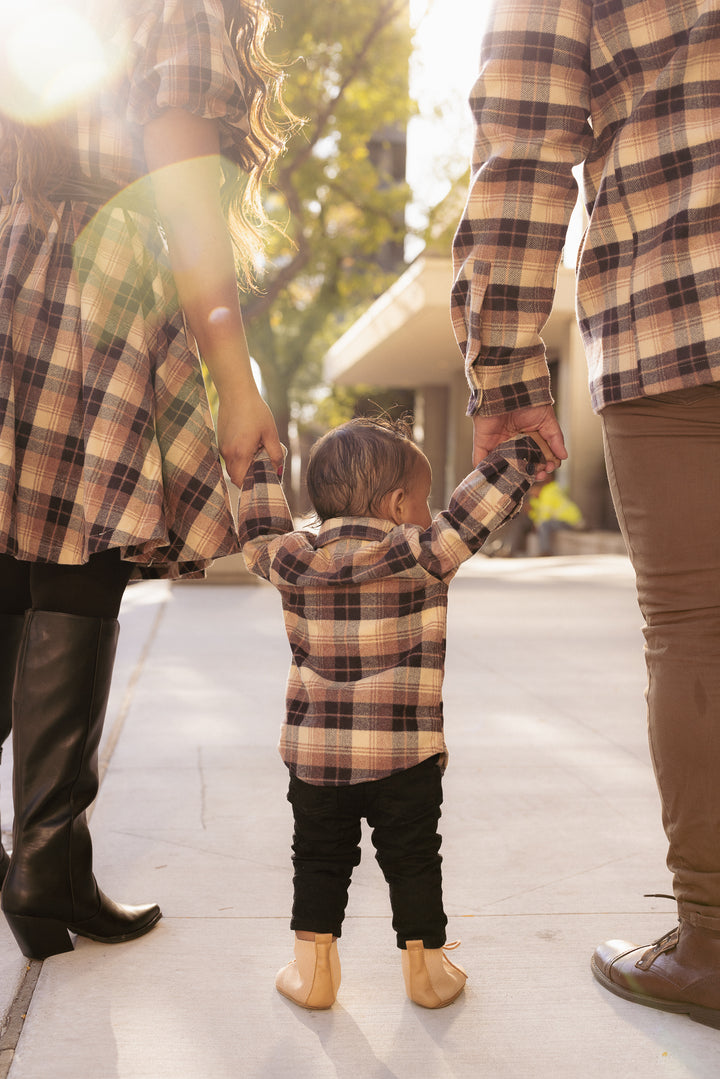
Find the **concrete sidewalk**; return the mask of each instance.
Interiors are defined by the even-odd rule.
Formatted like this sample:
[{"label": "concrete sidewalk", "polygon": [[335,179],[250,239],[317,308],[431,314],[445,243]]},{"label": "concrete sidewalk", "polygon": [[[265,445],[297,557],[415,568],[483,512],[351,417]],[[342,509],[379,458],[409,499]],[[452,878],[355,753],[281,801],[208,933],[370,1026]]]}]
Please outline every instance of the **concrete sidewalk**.
[{"label": "concrete sidewalk", "polygon": [[[639,1079],[714,1078],[720,1068],[720,1033],[677,1017],[628,1004],[603,991],[590,976],[589,957],[598,940],[620,936],[647,942],[674,925],[674,904],[642,895],[671,888],[645,734],[641,625],[628,563],[620,556],[471,561],[452,588],[445,694],[450,756],[443,821],[445,887],[450,937],[463,939],[458,958],[470,974],[466,993],[450,1008],[430,1013],[406,1001],[390,920],[387,890],[368,842],[353,885],[341,950],[343,981],[338,1002],[328,1013],[303,1012],[274,992],[274,973],[290,957],[290,810],[285,800],[286,772],[276,752],[288,657],[277,595],[268,587],[138,585],[129,590],[124,608],[121,647],[102,754],[107,768],[92,820],[98,880],[110,895],[129,902],[160,901],[165,916],[157,929],[137,942],[109,947],[79,939],[75,951],[40,963],[25,963],[3,921],[0,927],[0,1005],[6,1016],[0,1048],[0,1075],[15,1079],[369,1079]],[[3,761],[2,824],[9,824],[9,778]]]}]

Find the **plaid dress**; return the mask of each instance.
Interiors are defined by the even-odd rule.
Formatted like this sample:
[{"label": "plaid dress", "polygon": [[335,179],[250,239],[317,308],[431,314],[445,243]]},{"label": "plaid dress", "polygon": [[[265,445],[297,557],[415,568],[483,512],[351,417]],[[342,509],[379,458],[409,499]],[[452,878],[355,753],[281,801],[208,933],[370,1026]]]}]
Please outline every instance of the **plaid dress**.
[{"label": "plaid dress", "polygon": [[180,309],[162,235],[155,218],[143,154],[143,125],[169,107],[220,120],[223,153],[230,158],[249,130],[241,74],[225,31],[221,0],[129,0],[126,9],[113,2],[112,48],[121,59],[111,83],[62,122],[84,179],[125,190],[98,211],[101,198],[56,198],[57,216],[46,239],[33,238],[26,204],[8,205],[15,171],[11,148],[4,144],[0,174],[0,445],[0,550],[28,561],[81,564],[93,553],[118,547],[141,576],[200,576],[212,559],[239,549],[200,365]]},{"label": "plaid dress", "polygon": [[458,568],[482,546],[488,535],[516,513],[543,456],[533,439],[524,436],[497,447],[454,491],[447,510],[437,515],[428,529],[372,518],[340,518],[324,521],[318,534],[295,530],[278,478],[262,450],[244,480],[239,507],[239,527],[245,561],[251,571],[271,582],[280,592],[292,657],[279,751],[291,774],[312,785],[337,786],[376,780],[410,768],[437,754],[446,759],[442,703],[448,587]]}]

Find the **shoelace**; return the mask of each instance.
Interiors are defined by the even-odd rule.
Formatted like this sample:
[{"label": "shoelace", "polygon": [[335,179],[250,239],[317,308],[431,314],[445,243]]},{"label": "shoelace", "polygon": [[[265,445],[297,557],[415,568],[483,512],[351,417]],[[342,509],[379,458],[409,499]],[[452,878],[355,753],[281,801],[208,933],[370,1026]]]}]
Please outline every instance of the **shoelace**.
[{"label": "shoelace", "polygon": [[677,926],[672,929],[656,940],[648,950],[644,952],[640,959],[635,964],[638,969],[645,970],[649,969],[658,956],[675,948],[678,943],[680,926]]},{"label": "shoelace", "polygon": [[442,947],[443,951],[455,950],[460,946],[461,942],[458,938],[458,940],[444,944]]}]

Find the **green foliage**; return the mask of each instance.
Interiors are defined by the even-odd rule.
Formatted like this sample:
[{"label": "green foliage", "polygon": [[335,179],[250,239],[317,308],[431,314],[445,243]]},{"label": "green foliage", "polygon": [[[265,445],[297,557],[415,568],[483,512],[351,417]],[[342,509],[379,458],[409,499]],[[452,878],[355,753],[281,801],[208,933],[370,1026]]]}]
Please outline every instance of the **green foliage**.
[{"label": "green foliage", "polygon": [[406,0],[274,0],[273,6],[282,20],[280,29],[270,37],[269,50],[288,70],[284,97],[292,111],[306,121],[291,137],[268,194],[268,209],[273,219],[284,224],[286,234],[269,233],[261,294],[245,298],[244,315],[252,352],[261,369],[271,407],[284,437],[292,408],[321,379],[321,359],[328,347],[396,277],[399,267],[386,257],[388,252],[401,252],[405,230],[404,209],[409,194],[405,183],[394,182],[368,146],[372,136],[387,137],[386,152],[392,151],[392,132],[403,131],[414,109],[408,93],[408,64],[411,46]]},{"label": "green foliage", "polygon": [[320,400],[315,409],[314,422],[319,434],[323,431],[337,426],[357,416],[374,416],[385,414],[397,419],[412,412],[414,397],[412,391],[400,389],[394,390],[385,388],[359,385],[353,387],[333,386],[325,397]]}]

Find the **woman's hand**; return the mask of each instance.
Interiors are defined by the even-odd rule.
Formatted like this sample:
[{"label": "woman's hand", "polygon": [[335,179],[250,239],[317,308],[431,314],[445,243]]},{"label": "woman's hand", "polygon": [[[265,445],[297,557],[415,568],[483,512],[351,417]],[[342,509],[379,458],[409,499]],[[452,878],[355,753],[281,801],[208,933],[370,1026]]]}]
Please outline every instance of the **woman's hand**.
[{"label": "woman's hand", "polygon": [[281,474],[284,460],[283,451],[271,411],[258,392],[254,390],[230,402],[221,400],[218,408],[217,427],[218,445],[230,478],[237,487],[241,487],[246,473],[258,449],[263,446],[267,452],[277,472]]}]

